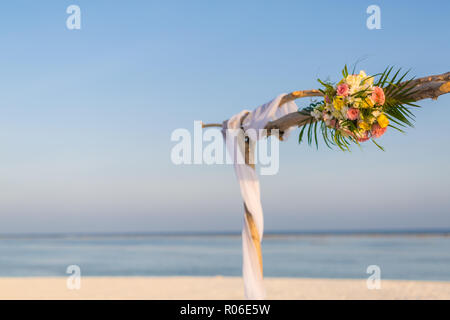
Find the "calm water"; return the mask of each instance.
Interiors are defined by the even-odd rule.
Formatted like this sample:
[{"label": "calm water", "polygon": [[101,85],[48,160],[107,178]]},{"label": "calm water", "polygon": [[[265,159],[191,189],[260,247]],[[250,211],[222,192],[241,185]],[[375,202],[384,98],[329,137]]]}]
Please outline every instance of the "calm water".
[{"label": "calm water", "polygon": [[[66,276],[65,271],[68,265],[79,265],[83,276],[173,276],[177,275],[210,276],[218,275],[233,276],[241,276],[241,240],[239,236],[203,236],[85,236],[53,238],[32,237],[12,238],[0,238],[0,276]],[[271,236],[265,238],[263,245],[265,275],[277,277],[362,278],[368,277],[365,272],[368,265],[380,265],[382,277],[386,279],[444,280],[450,281],[450,237],[443,235],[419,236],[404,235],[398,236],[391,235],[377,236],[370,235],[298,236]]]}]

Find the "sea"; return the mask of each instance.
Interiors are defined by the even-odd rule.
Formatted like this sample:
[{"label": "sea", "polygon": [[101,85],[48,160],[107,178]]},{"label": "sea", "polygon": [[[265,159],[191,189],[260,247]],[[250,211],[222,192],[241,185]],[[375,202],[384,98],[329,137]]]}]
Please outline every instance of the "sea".
[{"label": "sea", "polygon": [[[242,248],[240,233],[200,233],[198,234],[74,234],[0,235],[0,277],[47,277],[64,276],[73,271],[69,266],[77,266],[83,276],[118,276],[123,277],[146,276],[242,276]],[[262,244],[265,277],[336,278],[367,278],[376,267],[383,279],[450,281],[450,231],[415,232],[300,232],[266,233]]]}]

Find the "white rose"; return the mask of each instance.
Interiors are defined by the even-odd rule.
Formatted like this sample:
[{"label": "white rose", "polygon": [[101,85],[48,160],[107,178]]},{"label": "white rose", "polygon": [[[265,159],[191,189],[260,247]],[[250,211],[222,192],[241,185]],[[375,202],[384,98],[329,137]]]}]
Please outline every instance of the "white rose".
[{"label": "white rose", "polygon": [[315,109],[311,112],[311,116],[313,116],[316,120],[320,120],[321,116],[322,118],[322,114],[319,110]]},{"label": "white rose", "polygon": [[376,110],[372,112],[372,114],[376,119],[380,114],[381,116],[381,112],[377,110]]},{"label": "white rose", "polygon": [[346,78],[346,82],[350,87],[350,91],[355,87],[359,87],[360,79],[358,75],[348,75]]}]

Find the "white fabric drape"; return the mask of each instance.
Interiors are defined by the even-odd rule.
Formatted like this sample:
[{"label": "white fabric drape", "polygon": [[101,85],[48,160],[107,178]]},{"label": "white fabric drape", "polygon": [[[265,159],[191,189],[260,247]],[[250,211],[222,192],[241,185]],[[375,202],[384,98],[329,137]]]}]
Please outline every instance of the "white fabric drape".
[{"label": "white fabric drape", "polygon": [[[223,131],[227,146],[228,151],[234,161],[235,172],[240,185],[241,195],[244,201],[244,205],[249,213],[257,229],[260,241],[262,240],[264,224],[263,221],[263,212],[260,199],[260,190],[258,177],[255,170],[252,166],[245,164],[245,150],[237,145],[237,139],[231,137],[236,135],[236,131],[241,130],[241,125],[248,135],[252,143],[264,136],[258,131],[264,128],[269,121],[275,120],[289,113],[296,112],[298,109],[294,102],[289,102],[279,106],[280,101],[287,94],[281,94],[270,102],[263,105],[251,112],[244,110],[232,117],[223,124]],[[251,235],[250,223],[245,215],[242,234],[243,248],[243,274],[245,293],[246,299],[265,299],[265,293],[263,282],[262,266],[259,259],[259,254],[255,242],[255,238]],[[283,133],[283,138],[286,140],[292,128]],[[243,116],[247,117],[242,121]]]}]

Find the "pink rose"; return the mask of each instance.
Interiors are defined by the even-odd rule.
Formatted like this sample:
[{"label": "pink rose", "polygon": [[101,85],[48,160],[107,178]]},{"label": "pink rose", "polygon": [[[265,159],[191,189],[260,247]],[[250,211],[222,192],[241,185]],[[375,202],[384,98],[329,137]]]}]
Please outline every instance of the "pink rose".
[{"label": "pink rose", "polygon": [[349,108],[347,111],[347,118],[351,120],[355,120],[359,117],[359,113],[360,111],[358,109],[354,108]]},{"label": "pink rose", "polygon": [[335,129],[339,128],[339,124],[337,123],[336,119],[331,119],[333,120],[330,120],[329,124],[330,124],[329,126],[333,128],[337,128]]},{"label": "pink rose", "polygon": [[375,123],[372,127],[371,133],[373,137],[378,138],[380,137],[386,132],[387,128],[388,127],[383,128],[377,123]]},{"label": "pink rose", "polygon": [[349,86],[345,83],[341,84],[337,87],[337,93],[339,96],[343,96],[344,97],[348,95],[349,93]]},{"label": "pink rose", "polygon": [[357,141],[360,142],[364,142],[370,139],[367,131],[365,132],[364,133],[364,134],[357,138]]},{"label": "pink rose", "polygon": [[372,93],[371,98],[374,103],[381,106],[385,103],[385,95],[383,89],[379,87],[374,87],[374,91]]}]

